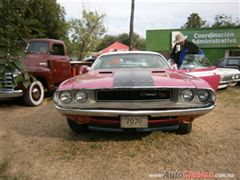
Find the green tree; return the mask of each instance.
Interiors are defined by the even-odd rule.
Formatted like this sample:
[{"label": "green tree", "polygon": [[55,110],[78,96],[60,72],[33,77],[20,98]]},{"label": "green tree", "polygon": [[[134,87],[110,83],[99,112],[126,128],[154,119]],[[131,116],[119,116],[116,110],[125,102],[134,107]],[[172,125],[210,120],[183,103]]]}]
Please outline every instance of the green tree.
[{"label": "green tree", "polygon": [[206,21],[201,18],[198,14],[199,13],[192,13],[192,15],[191,13],[189,17],[188,15],[187,21],[182,28],[200,28],[207,27]]},{"label": "green tree", "polygon": [[106,34],[101,40],[98,46],[96,47],[96,51],[99,51],[107,47],[116,41],[117,41],[117,40],[116,36]]},{"label": "green tree", "polygon": [[215,17],[215,21],[212,25],[212,27],[216,28],[219,27],[240,27],[240,20],[238,19],[237,19],[234,21],[232,17],[233,16],[228,16],[223,14],[221,15],[216,15]]},{"label": "green tree", "polygon": [[25,41],[31,38],[40,37],[60,39],[64,40],[68,38],[67,35],[67,25],[64,19],[64,9],[54,0],[2,0],[0,4],[0,48],[2,52],[1,54],[5,54],[9,53],[12,55],[16,54],[17,50],[21,49],[21,47],[25,45]]},{"label": "green tree", "polygon": [[[116,41],[120,42],[126,45],[129,45],[129,34],[127,33],[121,33],[123,34],[115,35],[106,35],[102,38],[100,43],[98,47],[97,46],[96,51],[99,51],[105,48],[110,45]],[[137,33],[134,33],[133,36],[133,48],[135,48],[139,50],[145,50],[145,39],[140,37]]]},{"label": "green tree", "polygon": [[[133,37],[132,48],[135,48],[139,50],[144,50],[145,48],[145,39],[141,38],[137,33],[133,33]],[[129,45],[130,43],[130,39],[128,34],[127,33],[123,33],[119,35],[118,35],[116,39],[120,42],[124,44]]]},{"label": "green tree", "polygon": [[71,36],[71,40],[75,52],[79,58],[79,60],[83,60],[83,59],[89,52],[93,52],[99,44],[100,43],[100,39],[106,31],[103,21],[105,16],[104,14],[100,14],[97,12],[83,10],[81,19],[73,19],[68,23],[70,24],[69,28],[69,32]]},{"label": "green tree", "polygon": [[16,55],[16,52],[21,46],[24,38],[29,38],[30,36],[30,30],[28,26],[31,23],[27,20],[25,20],[25,14],[27,10],[27,1],[23,0],[16,1],[12,0],[4,0],[1,2],[0,11],[0,46],[1,56],[6,56],[9,52],[9,54]]},{"label": "green tree", "polygon": [[28,0],[28,10],[26,14],[26,18],[30,16],[32,20],[31,31],[31,35],[34,37],[44,37],[56,39],[61,39],[63,40],[67,38],[67,24],[64,18],[65,13],[64,8],[59,5],[56,1],[57,0]]}]

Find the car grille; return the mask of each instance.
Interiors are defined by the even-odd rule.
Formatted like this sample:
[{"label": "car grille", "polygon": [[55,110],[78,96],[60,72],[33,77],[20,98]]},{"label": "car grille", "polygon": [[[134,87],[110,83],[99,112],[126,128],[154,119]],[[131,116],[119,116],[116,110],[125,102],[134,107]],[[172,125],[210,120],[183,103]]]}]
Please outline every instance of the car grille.
[{"label": "car grille", "polygon": [[14,89],[14,86],[12,81],[13,81],[12,73],[10,72],[4,72],[6,73],[2,76],[4,77],[1,77],[0,81],[2,84],[2,89],[5,90],[9,90]]},{"label": "car grille", "polygon": [[170,100],[171,98],[171,90],[169,89],[120,89],[122,90],[116,89],[118,90],[97,90],[96,93],[96,100],[99,101],[126,101],[147,100]]},{"label": "car grille", "polygon": [[222,81],[231,81],[232,79],[232,75],[227,75],[229,76],[224,76],[222,79]]}]

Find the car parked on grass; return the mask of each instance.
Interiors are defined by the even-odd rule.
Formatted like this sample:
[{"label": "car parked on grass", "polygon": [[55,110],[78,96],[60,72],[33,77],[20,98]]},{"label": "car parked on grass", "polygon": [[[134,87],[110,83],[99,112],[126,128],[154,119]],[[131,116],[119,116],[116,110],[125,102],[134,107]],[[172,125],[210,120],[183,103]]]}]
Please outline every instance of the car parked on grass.
[{"label": "car parked on grass", "polygon": [[217,85],[212,82],[212,78],[209,79],[209,76],[215,74],[219,75],[221,78],[219,85],[218,84],[217,89],[221,89],[226,88],[229,86],[235,86],[240,80],[240,71],[236,69],[226,68],[218,68],[211,64],[205,55],[195,55],[191,54],[193,55],[187,55],[183,61],[183,62],[179,70],[177,71],[182,72],[198,77],[201,77],[211,84],[212,83],[213,83],[215,87]]},{"label": "car parked on grass", "polygon": [[175,130],[182,135],[191,132],[192,126],[192,122],[195,118],[207,113],[214,109],[215,105],[215,93],[212,87],[205,81],[196,77],[182,73],[177,72],[171,68],[166,59],[160,53],[149,52],[131,51],[129,52],[117,52],[104,54],[97,58],[90,70],[86,67],[83,74],[65,81],[59,87],[54,95],[55,106],[61,113],[67,117],[69,127],[74,131],[78,133],[90,129],[114,131],[126,131],[130,130],[143,131],[166,130]]},{"label": "car parked on grass", "polygon": [[18,58],[19,59],[11,59],[7,60],[0,57],[0,101],[16,97],[22,97],[27,105],[32,106],[37,106],[42,103],[44,98],[45,90],[52,91],[56,89],[60,83],[69,78],[78,74],[79,70],[82,65],[90,65],[90,63],[77,61],[75,62],[70,60],[67,54],[67,50],[66,46],[63,41],[56,40],[52,39],[43,39],[39,38],[30,40],[26,48],[26,55]]},{"label": "car parked on grass", "polygon": [[231,68],[240,70],[240,56],[237,56],[233,57],[225,57],[218,60],[217,63],[215,63],[216,66],[222,68]]}]

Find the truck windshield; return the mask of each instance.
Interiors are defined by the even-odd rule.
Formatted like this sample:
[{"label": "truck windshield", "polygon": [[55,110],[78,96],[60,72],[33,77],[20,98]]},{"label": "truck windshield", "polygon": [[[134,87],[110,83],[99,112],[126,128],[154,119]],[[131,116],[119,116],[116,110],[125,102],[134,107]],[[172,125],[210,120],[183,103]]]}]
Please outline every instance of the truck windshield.
[{"label": "truck windshield", "polygon": [[34,53],[48,53],[48,43],[46,42],[37,42],[31,41],[33,42],[28,43],[27,48],[26,47],[27,52]]}]

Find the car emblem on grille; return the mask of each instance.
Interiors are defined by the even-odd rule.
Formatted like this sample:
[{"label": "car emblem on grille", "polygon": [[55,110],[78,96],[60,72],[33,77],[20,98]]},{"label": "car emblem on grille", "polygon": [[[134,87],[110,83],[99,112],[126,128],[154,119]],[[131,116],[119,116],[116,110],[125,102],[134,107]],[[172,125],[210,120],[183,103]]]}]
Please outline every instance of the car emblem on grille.
[{"label": "car emblem on grille", "polygon": [[154,97],[158,95],[155,93],[142,92],[141,94],[140,92],[140,96],[143,97]]}]

